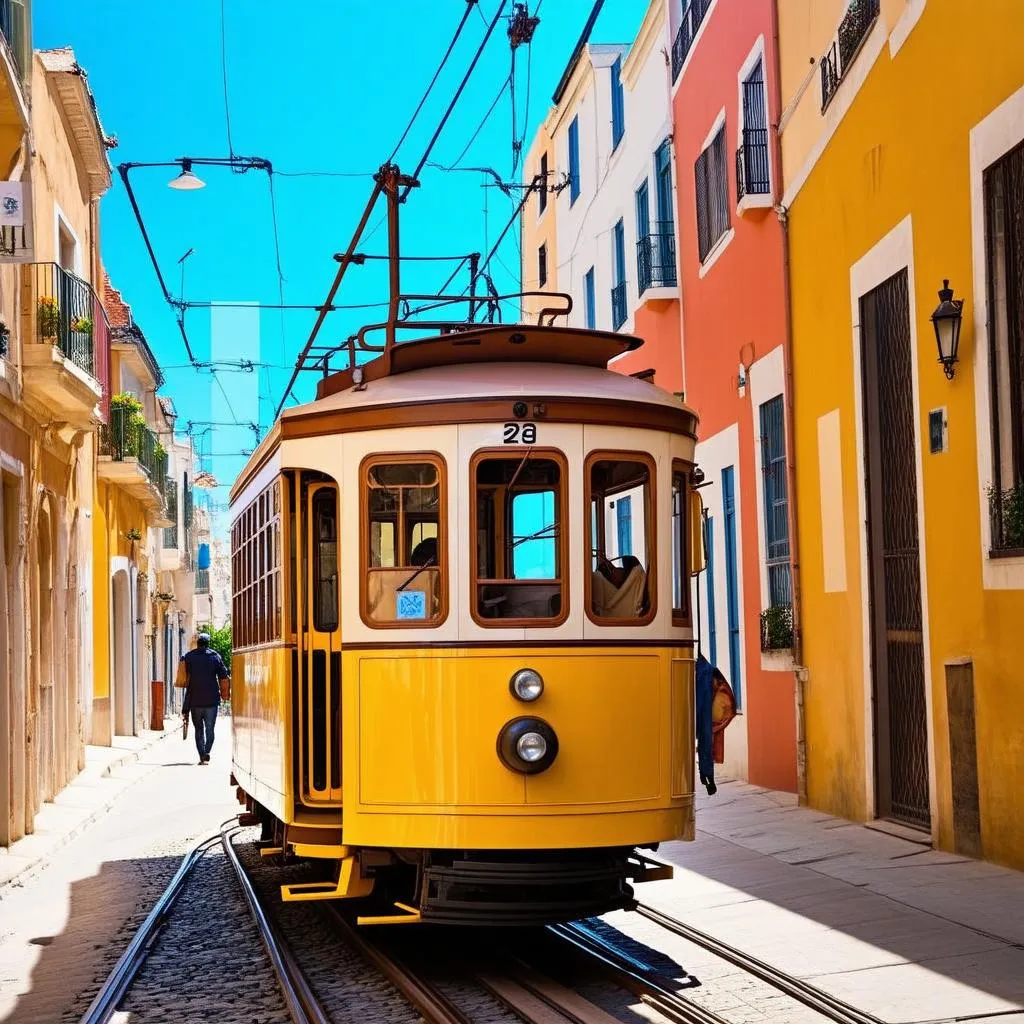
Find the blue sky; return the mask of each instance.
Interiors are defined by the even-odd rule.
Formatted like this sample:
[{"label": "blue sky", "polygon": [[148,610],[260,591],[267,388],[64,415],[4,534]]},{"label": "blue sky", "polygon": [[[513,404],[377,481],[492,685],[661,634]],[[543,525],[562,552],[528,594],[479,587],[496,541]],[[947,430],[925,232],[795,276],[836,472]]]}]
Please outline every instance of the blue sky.
[{"label": "blue sky", "polygon": [[[268,158],[277,172],[351,172],[354,177],[273,177],[286,303],[322,303],[336,268],[331,255],[345,247],[372,187],[371,173],[389,156],[465,9],[465,0],[294,0],[289,4],[252,0],[225,0],[226,50],[233,152]],[[35,0],[34,45],[38,48],[71,45],[88,74],[106,131],[119,139],[111,163],[228,155],[221,57],[220,0],[181,0],[173,5],[106,0],[98,4]],[[249,309],[191,311],[186,322],[198,358],[250,358],[274,365],[257,373],[199,373],[190,367],[173,316],[164,301],[117,173],[102,206],[101,245],[105,263],[166,371],[165,387],[180,412],[179,424],[242,421],[243,427],[213,426],[197,441],[219,479],[230,483],[245,459],[229,453],[252,447],[256,436],[244,423],[257,420],[266,431],[297,353],[312,327],[314,312]],[[266,174],[198,169],[208,187],[195,193],[167,189],[168,171],[133,171],[132,182],[171,293],[181,294],[180,256],[193,249],[185,265],[184,298],[229,303],[277,303],[279,294],[271,205]],[[402,245],[404,253],[452,254],[488,249],[511,214],[512,202],[495,188],[481,188],[481,173],[448,173],[428,167],[402,214]],[[516,94],[518,127],[528,146],[592,6],[592,0],[542,0],[530,60],[528,117],[526,47],[517,54]],[[509,72],[510,50],[501,21],[431,158],[447,166],[460,155]],[[501,0],[482,0],[397,160],[404,170],[412,170]],[[492,167],[505,178],[511,176],[512,115],[507,91],[461,164]],[[615,43],[633,38],[645,6],[638,0],[607,0],[591,40]],[[336,303],[376,302],[386,297],[383,265],[351,269]],[[406,266],[403,287],[434,291],[455,265],[430,264]],[[342,340],[379,310],[331,313],[320,339]],[[510,235],[491,270],[498,288],[508,288],[519,261],[516,241]],[[306,374],[296,392],[304,402],[312,396],[315,375]],[[384,253],[386,237],[382,228],[362,250]]]}]

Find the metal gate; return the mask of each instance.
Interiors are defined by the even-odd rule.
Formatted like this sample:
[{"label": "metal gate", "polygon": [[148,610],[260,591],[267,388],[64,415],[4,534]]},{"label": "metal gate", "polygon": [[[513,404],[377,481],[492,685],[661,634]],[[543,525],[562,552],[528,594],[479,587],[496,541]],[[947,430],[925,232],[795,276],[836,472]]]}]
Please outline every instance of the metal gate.
[{"label": "metal gate", "polygon": [[877,813],[881,816],[925,828],[929,827],[929,781],[919,546],[916,453],[912,388],[912,364],[907,274],[906,269],[861,298],[869,563],[873,657],[873,682]]}]

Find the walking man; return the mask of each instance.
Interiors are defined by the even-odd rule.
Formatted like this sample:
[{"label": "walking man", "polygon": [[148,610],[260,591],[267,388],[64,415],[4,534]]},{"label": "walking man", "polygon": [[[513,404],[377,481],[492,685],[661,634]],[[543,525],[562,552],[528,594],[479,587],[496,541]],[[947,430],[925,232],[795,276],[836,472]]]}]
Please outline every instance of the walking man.
[{"label": "walking man", "polygon": [[183,707],[183,717],[191,714],[200,765],[208,764],[214,739],[215,725],[221,696],[220,682],[229,678],[228,672],[219,654],[210,647],[210,638],[206,633],[199,633],[195,647],[182,658],[188,679]]}]

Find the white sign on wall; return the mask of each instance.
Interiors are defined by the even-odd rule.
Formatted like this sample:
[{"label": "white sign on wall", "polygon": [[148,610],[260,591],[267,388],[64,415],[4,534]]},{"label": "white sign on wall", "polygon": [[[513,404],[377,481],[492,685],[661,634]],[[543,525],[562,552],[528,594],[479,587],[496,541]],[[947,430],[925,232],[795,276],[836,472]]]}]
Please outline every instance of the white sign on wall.
[{"label": "white sign on wall", "polygon": [[19,181],[0,181],[0,226],[19,227],[24,225],[25,219],[23,201],[23,183]]}]

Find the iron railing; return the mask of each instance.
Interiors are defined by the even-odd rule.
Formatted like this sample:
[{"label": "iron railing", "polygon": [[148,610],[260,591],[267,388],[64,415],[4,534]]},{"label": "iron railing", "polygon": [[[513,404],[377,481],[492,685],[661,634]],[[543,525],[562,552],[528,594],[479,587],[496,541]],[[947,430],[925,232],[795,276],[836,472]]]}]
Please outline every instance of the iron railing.
[{"label": "iron railing", "polygon": [[133,408],[115,405],[110,411],[109,421],[101,430],[100,454],[108,456],[115,461],[135,459],[153,483],[162,493],[166,493],[167,458],[154,434],[141,418],[140,413]]},{"label": "iron railing", "polygon": [[21,78],[25,78],[25,70],[24,66],[27,18],[24,0],[0,0],[0,33],[12,58]]},{"label": "iron railing", "polygon": [[736,153],[737,200],[742,200],[745,195],[766,194],[770,193],[770,179],[768,145],[768,131],[765,127],[758,129],[744,129],[741,144]]},{"label": "iron railing", "polygon": [[104,310],[96,294],[88,283],[55,263],[33,263],[33,294],[37,342],[57,346],[65,357],[103,384],[106,397],[109,373],[109,327]]},{"label": "iron railing", "polygon": [[650,287],[674,287],[677,283],[675,240],[671,225],[661,226],[657,233],[648,234],[637,242],[637,256],[639,291],[641,295]]},{"label": "iron railing", "polygon": [[680,24],[672,46],[672,66],[673,82],[677,79],[706,13],[711,4],[712,0],[691,0],[683,12]]},{"label": "iron railing", "polygon": [[618,330],[625,322],[627,318],[626,283],[627,282],[623,281],[611,289],[612,322],[613,326],[613,330]]},{"label": "iron railing", "polygon": [[199,569],[196,571],[195,584],[195,593],[200,594],[209,593],[210,589],[209,569]]},{"label": "iron railing", "polygon": [[838,88],[840,82],[847,72],[880,12],[880,0],[851,0],[838,29],[836,40],[820,61],[821,71],[822,113],[826,109]]},{"label": "iron railing", "polygon": [[174,525],[163,529],[163,541],[162,545],[164,549],[177,549],[178,545],[178,484],[176,480],[168,478],[165,484],[165,507],[167,518],[173,521]]},{"label": "iron railing", "polygon": [[194,507],[192,487],[186,485],[183,489],[182,495],[184,540],[184,547],[182,556],[183,568],[189,572],[193,569],[195,557],[192,547],[193,527],[193,511]]},{"label": "iron railing", "polygon": [[994,488],[989,490],[989,505],[991,529],[991,550],[1002,555],[1024,553],[1024,483],[1008,489],[1000,490]]}]

